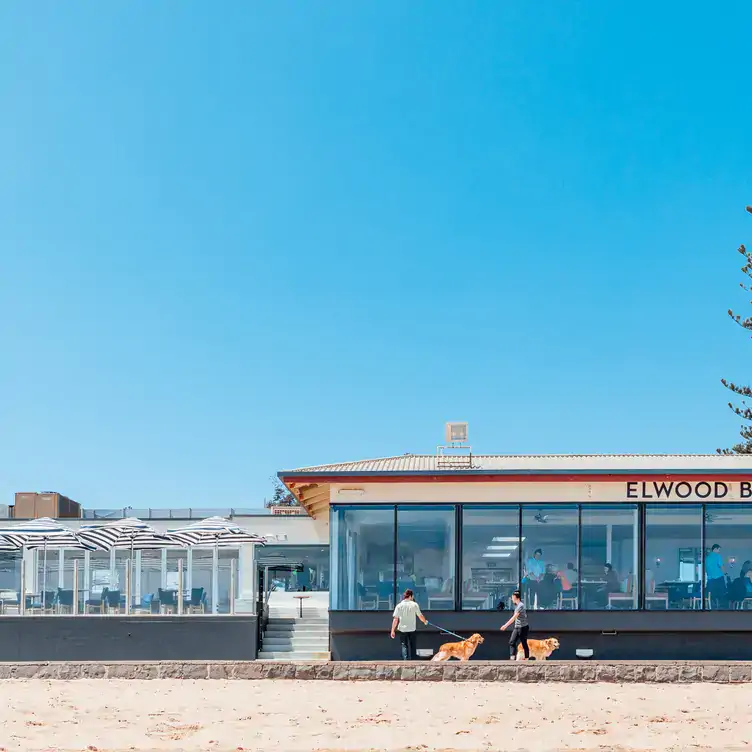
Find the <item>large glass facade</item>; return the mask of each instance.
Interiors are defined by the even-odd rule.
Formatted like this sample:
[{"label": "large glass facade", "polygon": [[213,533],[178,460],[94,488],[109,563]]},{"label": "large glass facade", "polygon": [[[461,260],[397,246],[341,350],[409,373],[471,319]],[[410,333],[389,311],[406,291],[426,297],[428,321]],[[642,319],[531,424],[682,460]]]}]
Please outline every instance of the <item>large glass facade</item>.
[{"label": "large glass facade", "polygon": [[702,570],[703,566],[702,545],[703,518],[701,505],[646,505],[645,534],[646,544],[644,580],[645,608],[652,609],[688,610],[702,608]]},{"label": "large glass facade", "polygon": [[638,563],[639,555],[638,510],[637,505],[599,506],[583,505],[581,513],[581,572],[580,583],[582,606],[585,610],[620,609],[638,609],[639,590]]},{"label": "large glass facade", "polygon": [[397,511],[397,560],[396,573],[398,597],[408,588],[413,590],[417,600],[433,610],[454,610],[454,584],[456,553],[455,538],[455,507],[438,506],[417,508],[400,506]]},{"label": "large glass facade", "polygon": [[[232,613],[239,593],[239,547],[195,548],[171,547],[131,552],[127,549],[99,550],[90,551],[53,548],[28,550],[25,555],[20,551],[0,552],[0,614],[78,614],[83,615]],[[25,597],[21,609],[21,577],[25,577]],[[129,589],[131,594],[130,605],[126,602]]]},{"label": "large glass facade", "polygon": [[514,506],[500,507],[482,506],[464,506],[462,510],[462,556],[462,593],[461,604],[463,610],[492,610],[498,608],[500,603],[509,608],[512,592],[519,587],[519,544],[520,507]]},{"label": "large glass facade", "polygon": [[511,592],[520,587],[529,610],[631,610],[752,609],[752,549],[752,505],[725,506],[706,504],[457,504],[451,505],[394,505],[331,507],[331,606],[333,610],[391,609],[402,590],[410,587],[425,610],[460,608],[464,610],[509,609]]},{"label": "large glass facade", "polygon": [[330,592],[331,608],[337,610],[390,610],[394,608],[396,593],[395,573],[396,523],[396,507],[363,506],[359,507],[332,507],[330,533],[333,544],[331,548],[331,585]]},{"label": "large glass facade", "polygon": [[725,506],[717,505],[707,505],[705,516],[705,539],[704,566],[706,607],[713,609],[752,609],[752,506],[744,505]]},{"label": "large glass facade", "polygon": [[578,518],[577,506],[554,505],[544,506],[532,506],[524,505],[522,513],[522,595],[530,609],[568,609],[577,607]]}]

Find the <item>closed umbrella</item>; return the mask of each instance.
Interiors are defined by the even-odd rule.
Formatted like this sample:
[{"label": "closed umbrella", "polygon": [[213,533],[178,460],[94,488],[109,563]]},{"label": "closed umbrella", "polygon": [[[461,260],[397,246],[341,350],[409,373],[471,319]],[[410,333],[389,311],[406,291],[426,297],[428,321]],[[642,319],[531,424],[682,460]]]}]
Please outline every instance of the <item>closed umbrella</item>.
[{"label": "closed umbrella", "polygon": [[[53,519],[45,517],[24,522],[17,525],[5,528],[0,528],[0,538],[6,539],[16,546],[31,549],[43,548],[43,572],[42,609],[46,609],[46,594],[47,552],[48,548],[92,549],[92,546],[79,539],[78,535],[72,530]],[[24,591],[22,582],[22,596]]]},{"label": "closed umbrella", "polygon": [[[79,532],[79,537],[85,542],[102,550],[123,549],[130,549],[130,562],[132,563],[135,550],[157,549],[177,545],[175,541],[137,518],[128,518],[117,521],[113,521],[103,525],[91,525],[83,527]],[[129,577],[126,599],[126,612],[130,611],[132,582]]]},{"label": "closed umbrella", "polygon": [[218,586],[218,548],[235,548],[245,544],[264,545],[266,541],[264,537],[241,528],[223,517],[214,516],[168,532],[169,537],[187,546],[200,547],[213,547],[212,590],[212,612],[217,614],[218,600],[217,596]]}]

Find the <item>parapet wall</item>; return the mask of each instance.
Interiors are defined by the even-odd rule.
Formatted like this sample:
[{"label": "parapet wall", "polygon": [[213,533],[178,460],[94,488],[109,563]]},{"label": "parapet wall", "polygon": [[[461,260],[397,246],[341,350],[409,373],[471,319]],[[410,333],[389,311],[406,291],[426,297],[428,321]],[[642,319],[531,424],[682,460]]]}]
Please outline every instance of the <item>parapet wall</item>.
[{"label": "parapet wall", "polygon": [[629,662],[530,662],[526,663],[460,662],[435,663],[429,662],[382,662],[376,663],[352,662],[224,661],[197,661],[193,662],[90,662],[0,663],[0,680],[147,679],[204,679],[259,680],[269,679],[359,681],[595,682],[626,683],[752,683],[752,662],[679,662],[651,663]]}]

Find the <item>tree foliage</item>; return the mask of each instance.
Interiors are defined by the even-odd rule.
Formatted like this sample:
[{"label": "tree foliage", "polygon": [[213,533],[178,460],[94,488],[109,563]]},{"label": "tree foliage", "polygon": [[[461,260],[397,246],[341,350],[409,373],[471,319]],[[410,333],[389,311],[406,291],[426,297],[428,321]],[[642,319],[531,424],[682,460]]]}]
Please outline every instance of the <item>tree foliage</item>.
[{"label": "tree foliage", "polygon": [[[752,454],[752,414],[752,410],[746,400],[752,397],[752,390],[749,386],[736,384],[725,379],[721,379],[722,384],[731,391],[742,397],[741,405],[728,402],[729,408],[744,421],[740,428],[740,434],[742,441],[727,449],[718,449],[718,453],[727,455],[738,454]],[[744,264],[740,269],[748,279],[752,281],[752,253],[742,244],[737,251],[744,257]],[[752,317],[743,317],[729,309],[728,314],[735,323],[747,331],[752,331]],[[745,281],[740,283],[740,287],[752,295],[752,282]],[[747,206],[746,210],[752,215],[752,206]]]},{"label": "tree foliage", "polygon": [[296,498],[284,485],[277,477],[273,477],[272,480],[274,487],[272,498],[266,501],[266,507],[279,506],[299,506],[298,502]]}]

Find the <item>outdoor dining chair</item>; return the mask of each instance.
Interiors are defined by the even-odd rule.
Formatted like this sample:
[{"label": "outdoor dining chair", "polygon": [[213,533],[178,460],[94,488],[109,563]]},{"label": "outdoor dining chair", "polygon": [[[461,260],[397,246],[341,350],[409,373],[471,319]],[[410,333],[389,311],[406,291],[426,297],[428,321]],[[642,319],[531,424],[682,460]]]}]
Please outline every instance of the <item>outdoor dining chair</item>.
[{"label": "outdoor dining chair", "polygon": [[107,589],[107,592],[103,591],[102,598],[102,611],[108,613],[121,613],[121,595],[120,590],[111,590]]},{"label": "outdoor dining chair", "polygon": [[206,596],[204,587],[191,588],[191,594],[190,601],[188,605],[189,613],[205,613],[205,608]]},{"label": "outdoor dining chair", "polygon": [[74,594],[72,589],[66,589],[58,588],[56,599],[58,613],[73,613]]},{"label": "outdoor dining chair", "polygon": [[158,596],[160,607],[160,613],[166,613],[169,608],[170,613],[176,613],[177,609],[177,594],[175,590],[158,588]]}]

